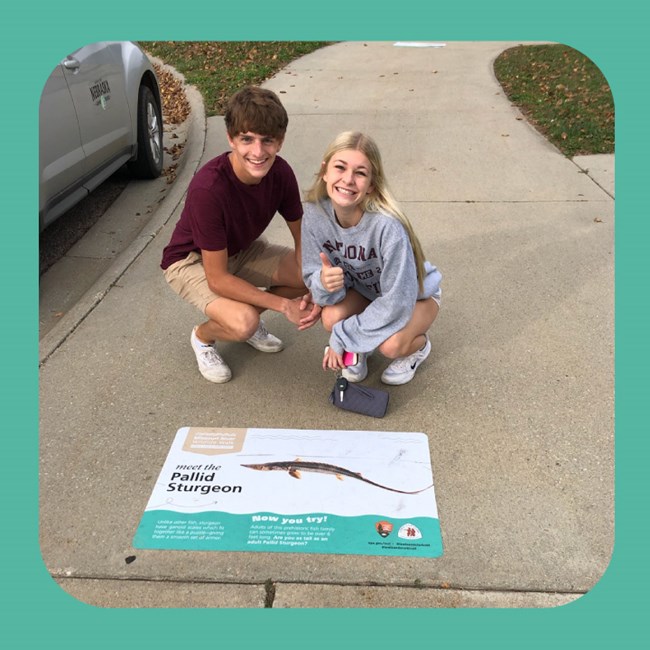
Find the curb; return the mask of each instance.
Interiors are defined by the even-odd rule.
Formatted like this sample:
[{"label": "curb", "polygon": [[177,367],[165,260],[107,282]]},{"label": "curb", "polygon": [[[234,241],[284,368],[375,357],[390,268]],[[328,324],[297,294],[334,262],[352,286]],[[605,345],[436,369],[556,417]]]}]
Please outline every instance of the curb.
[{"label": "curb", "polygon": [[[190,106],[190,114],[187,120],[187,136],[184,151],[178,163],[176,177],[169,192],[153,212],[151,218],[143,228],[139,234],[83,296],[39,342],[39,368],[54,353],[96,307],[157,235],[184,199],[187,188],[202,159],[206,137],[206,120],[203,99],[196,87],[184,85],[187,100]],[[185,83],[184,77],[172,68],[151,56],[150,59],[174,74]]]}]

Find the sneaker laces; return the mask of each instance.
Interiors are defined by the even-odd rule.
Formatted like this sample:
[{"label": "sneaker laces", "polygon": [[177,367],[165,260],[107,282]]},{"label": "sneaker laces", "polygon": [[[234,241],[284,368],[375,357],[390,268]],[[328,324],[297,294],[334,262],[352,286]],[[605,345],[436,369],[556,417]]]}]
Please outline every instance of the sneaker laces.
[{"label": "sneaker laces", "polygon": [[265,326],[264,322],[261,319],[259,322],[258,328],[256,332],[253,336],[253,338],[265,338],[269,336],[269,333]]},{"label": "sneaker laces", "polygon": [[202,348],[199,352],[200,357],[203,362],[207,365],[213,365],[222,363],[223,361],[219,354],[213,346],[202,347]]}]

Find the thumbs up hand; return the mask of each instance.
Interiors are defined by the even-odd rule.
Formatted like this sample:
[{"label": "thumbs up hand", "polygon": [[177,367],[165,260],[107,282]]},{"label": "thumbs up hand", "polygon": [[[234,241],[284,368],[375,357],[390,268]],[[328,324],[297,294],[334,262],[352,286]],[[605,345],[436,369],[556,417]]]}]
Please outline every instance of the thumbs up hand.
[{"label": "thumbs up hand", "polygon": [[321,282],[324,288],[330,293],[340,290],[344,285],[344,272],[342,268],[337,266],[333,266],[328,257],[322,252],[320,252],[320,256],[322,264],[321,273]]}]

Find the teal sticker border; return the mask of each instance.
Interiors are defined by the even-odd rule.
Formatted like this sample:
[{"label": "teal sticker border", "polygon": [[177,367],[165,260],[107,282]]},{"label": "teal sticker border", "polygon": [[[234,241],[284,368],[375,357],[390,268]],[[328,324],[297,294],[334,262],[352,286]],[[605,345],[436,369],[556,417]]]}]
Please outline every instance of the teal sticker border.
[{"label": "teal sticker border", "polygon": [[[358,647],[371,641],[374,648],[448,643],[450,647],[587,647],[636,646],[647,635],[641,625],[647,617],[647,511],[646,486],[648,438],[641,406],[647,401],[648,315],[644,291],[647,277],[642,259],[648,236],[647,202],[643,191],[647,185],[648,123],[648,11],[627,0],[579,2],[549,0],[537,6],[510,0],[488,3],[478,0],[453,3],[396,2],[344,3],[337,0],[312,6],[292,0],[280,4],[249,0],[245,6],[198,0],[183,4],[162,0],[153,5],[116,0],[66,9],[46,2],[12,3],[3,10],[1,46],[5,70],[1,105],[4,147],[1,166],[5,231],[3,288],[5,315],[0,324],[4,375],[2,405],[8,424],[1,464],[9,526],[3,527],[3,637],[11,647],[185,647],[191,639],[219,647],[287,646],[288,639],[308,641],[311,648]],[[603,71],[613,90],[616,108],[616,541],[611,564],[600,582],[585,596],[565,607],[537,610],[277,610],[272,614],[262,610],[100,610],[77,602],[58,588],[43,566],[38,545],[38,302],[37,162],[38,150],[38,96],[48,73],[59,58],[83,44],[106,39],[160,40],[454,40],[553,41],[568,44],[589,56]]]}]

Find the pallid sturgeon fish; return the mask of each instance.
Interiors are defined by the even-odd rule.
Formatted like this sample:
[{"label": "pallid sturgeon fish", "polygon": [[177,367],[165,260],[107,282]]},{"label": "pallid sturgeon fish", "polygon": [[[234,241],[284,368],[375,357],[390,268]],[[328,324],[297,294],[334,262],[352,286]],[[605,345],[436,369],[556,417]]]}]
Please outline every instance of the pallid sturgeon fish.
[{"label": "pallid sturgeon fish", "polygon": [[281,461],[258,464],[242,464],[241,466],[260,471],[287,471],[289,475],[300,480],[300,471],[314,472],[334,475],[338,480],[343,480],[343,476],[347,476],[364,482],[388,491],[404,494],[418,494],[432,487],[433,484],[423,489],[412,491],[406,491],[393,488],[377,483],[362,476],[362,474],[342,467],[326,463],[310,461],[304,461],[297,459],[293,461]]}]

